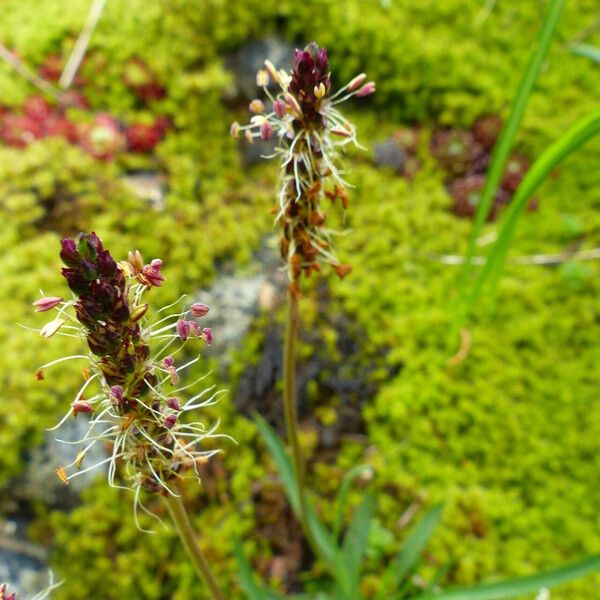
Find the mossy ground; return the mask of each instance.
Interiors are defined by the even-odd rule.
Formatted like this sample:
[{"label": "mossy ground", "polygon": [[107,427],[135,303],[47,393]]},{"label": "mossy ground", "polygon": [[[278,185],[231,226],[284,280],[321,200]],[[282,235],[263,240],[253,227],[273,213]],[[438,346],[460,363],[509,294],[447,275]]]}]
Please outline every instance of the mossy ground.
[{"label": "mossy ground", "polygon": [[[541,19],[542,2],[501,2],[480,26],[473,25],[484,3],[472,0],[389,2],[253,1],[235,2],[109,2],[90,49],[88,95],[93,108],[127,119],[144,116],[150,109],[138,105],[121,80],[122,63],[139,55],[158,73],[169,93],[151,109],[170,116],[175,126],[143,166],[162,170],[170,176],[166,209],[159,212],[133,197],[118,180],[128,159],[106,165],[57,140],[38,141],[24,150],[0,148],[0,275],[3,289],[0,333],[3,389],[0,395],[0,485],[22,471],[24,452],[61,413],[80,382],[72,365],[57,365],[41,383],[33,378],[36,367],[70,349],[56,338],[49,343],[15,325],[39,326],[29,307],[39,288],[50,294],[63,294],[57,249],[61,234],[95,228],[117,256],[138,247],[146,257],[163,257],[169,285],[152,292],[158,304],[210,283],[223,260],[246,266],[269,228],[274,165],[242,172],[236,146],[227,136],[229,122],[242,114],[228,98],[232,75],[223,69],[222,53],[277,29],[292,42],[316,40],[329,48],[335,80],[344,81],[364,69],[379,85],[370,105],[354,115],[366,147],[408,122],[422,125],[421,170],[411,182],[372,165],[368,152],[353,152],[349,162],[353,190],[347,224],[354,231],[338,241],[340,257],[355,266],[350,278],[329,284],[330,307],[359,324],[365,361],[382,355],[372,374],[380,390],[364,409],[366,437],[344,439],[335,465],[315,458],[313,483],[325,497],[346,468],[361,461],[376,466],[378,524],[372,536],[367,590],[404,536],[398,518],[412,504],[447,503],[443,523],[430,544],[424,575],[450,560],[449,582],[467,583],[489,577],[530,573],[600,550],[598,464],[600,421],[598,360],[600,356],[600,268],[594,261],[550,267],[509,265],[495,307],[482,302],[471,324],[472,349],[467,360],[450,368],[446,342],[457,269],[437,261],[437,255],[463,252],[471,222],[453,217],[442,174],[426,151],[428,130],[435,123],[464,127],[484,113],[505,114]],[[85,492],[82,506],[67,515],[40,509],[37,537],[52,544],[54,568],[65,582],[57,598],[201,598],[203,593],[171,532],[142,537],[131,521],[131,499],[100,482]],[[273,551],[268,542],[250,535],[256,518],[252,498],[257,485],[269,488],[271,468],[251,423],[235,414],[231,400],[222,400],[215,413],[238,442],[206,477],[205,488],[190,492],[207,553],[222,581],[230,583],[232,539],[242,537],[248,555],[268,557]],[[518,139],[519,149],[532,157],[600,99],[599,67],[568,52],[568,42],[597,19],[596,0],[569,2]],[[540,209],[522,218],[513,254],[558,253],[571,246],[590,248],[600,244],[600,145],[596,140],[570,159],[539,193]],[[35,67],[50,53],[68,53],[90,2],[73,0],[67,12],[60,1],[4,0],[0,38]],[[33,91],[5,65],[0,64],[0,104],[18,105]],[[552,598],[582,600],[594,598],[600,585],[598,575],[559,589]],[[231,374],[233,381],[260,346],[260,330],[240,350]],[[316,293],[309,292],[303,303],[306,328],[314,321]],[[322,334],[334,348],[330,329]]]}]

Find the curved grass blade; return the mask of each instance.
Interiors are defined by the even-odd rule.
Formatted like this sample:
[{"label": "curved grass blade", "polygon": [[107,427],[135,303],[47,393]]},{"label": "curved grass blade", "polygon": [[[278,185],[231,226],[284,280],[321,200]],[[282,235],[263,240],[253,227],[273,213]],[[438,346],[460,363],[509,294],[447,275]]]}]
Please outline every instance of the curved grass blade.
[{"label": "curved grass blade", "polygon": [[282,600],[282,597],[274,591],[267,589],[257,583],[256,578],[251,566],[245,557],[239,541],[236,540],[234,546],[234,555],[237,565],[240,585],[248,600]]},{"label": "curved grass blade", "polygon": [[373,492],[368,492],[363,500],[356,510],[344,537],[342,549],[338,556],[340,568],[336,570],[336,577],[339,587],[343,587],[347,600],[360,599],[360,588],[361,562],[367,547],[368,537],[369,532],[375,507],[375,500]]},{"label": "curved grass blade", "polygon": [[418,596],[416,600],[504,600],[531,593],[536,593],[543,588],[551,588],[561,584],[584,576],[600,569],[600,555],[596,555],[550,571],[526,577],[495,583],[482,585],[459,589],[451,589],[437,593],[429,593]]},{"label": "curved grass blade", "polygon": [[[254,418],[258,428],[273,459],[294,513],[298,516],[300,509],[300,504],[293,466],[284,446],[277,435],[264,418],[256,414]],[[308,525],[310,529],[321,558],[331,565],[335,563],[337,549],[330,533],[325,526],[319,519],[310,499],[306,497],[306,505]]]},{"label": "curved grass blade", "polygon": [[586,44],[574,44],[570,46],[571,52],[577,55],[590,59],[595,62],[600,64],[600,48],[598,47]]},{"label": "curved grass blade", "polygon": [[387,598],[386,594],[408,576],[420,560],[421,554],[434,532],[441,518],[443,509],[443,505],[437,505],[430,509],[425,515],[415,526],[410,534],[406,539],[402,548],[396,559],[391,563],[384,573],[378,598],[379,599]]},{"label": "curved grass blade", "polygon": [[473,285],[470,293],[465,303],[466,314],[470,313],[487,279],[491,278],[493,294],[499,280],[510,244],[520,217],[523,213],[529,200],[535,191],[554,169],[568,156],[583,145],[592,137],[600,132],[600,108],[580,119],[555,142],[542,153],[525,176],[505,214],[499,231],[497,240],[492,248],[486,261]]},{"label": "curved grass blade", "polygon": [[358,465],[349,470],[344,477],[336,499],[336,508],[332,534],[335,541],[338,540],[343,524],[343,513],[347,500],[348,494],[353,482],[365,472],[371,471],[371,467],[364,465]]},{"label": "curved grass blade", "polygon": [[493,152],[485,182],[475,216],[473,228],[469,239],[464,263],[459,275],[455,313],[450,330],[449,345],[455,345],[461,327],[468,316],[468,312],[465,308],[466,300],[468,296],[469,278],[473,267],[472,263],[475,252],[476,241],[480,236],[484,225],[487,220],[498,185],[502,176],[503,170],[530,95],[538,77],[555,29],[564,5],[564,0],[552,0],[548,9],[537,43],[521,81],[508,118]]}]

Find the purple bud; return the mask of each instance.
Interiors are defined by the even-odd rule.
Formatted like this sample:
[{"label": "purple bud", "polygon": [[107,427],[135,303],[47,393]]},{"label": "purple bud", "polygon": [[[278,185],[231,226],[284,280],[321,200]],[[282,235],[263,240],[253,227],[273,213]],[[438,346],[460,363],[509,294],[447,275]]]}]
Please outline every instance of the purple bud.
[{"label": "purple bud", "polygon": [[111,395],[117,405],[120,405],[123,401],[124,398],[122,386],[116,385],[111,387]]},{"label": "purple bud", "polygon": [[163,367],[168,368],[172,367],[174,364],[174,358],[171,356],[166,356],[162,361],[162,363]]},{"label": "purple bud", "polygon": [[150,265],[145,265],[142,270],[141,274],[144,281],[148,286],[160,287],[165,278],[160,272],[163,262],[159,259],[153,259]]},{"label": "purple bud", "polygon": [[356,97],[364,97],[369,95],[375,92],[376,91],[376,87],[375,82],[372,81],[365,84],[360,88],[356,94]]},{"label": "purple bud", "polygon": [[183,340],[187,340],[190,335],[191,329],[190,322],[182,319],[179,319],[176,324],[177,335]]},{"label": "purple bud", "polygon": [[206,344],[210,346],[213,342],[214,338],[212,329],[207,327],[202,330],[202,337]]},{"label": "purple bud", "polygon": [[353,92],[359,88],[365,80],[367,76],[365,73],[361,73],[355,77],[349,82],[348,86],[348,90],[349,92]]},{"label": "purple bud", "polygon": [[166,402],[168,407],[173,409],[179,411],[181,410],[181,406],[178,399],[175,397],[169,397]]},{"label": "purple bud", "polygon": [[286,113],[286,105],[284,101],[280,99],[277,99],[273,104],[273,109],[276,115],[280,118],[284,117]]},{"label": "purple bud", "polygon": [[44,297],[34,302],[33,305],[35,308],[35,312],[44,312],[50,310],[59,305],[63,301],[63,297]]},{"label": "purple bud", "polygon": [[202,317],[206,315],[209,311],[209,307],[205,304],[201,303],[195,303],[190,307],[190,311],[193,316],[196,317]]},{"label": "purple bud", "polygon": [[274,130],[268,121],[264,121],[261,125],[260,127],[260,131],[262,139],[266,141],[270,139]]},{"label": "purple bud", "polygon": [[72,403],[71,406],[74,414],[76,415],[79,413],[93,413],[94,409],[93,405],[89,402],[84,400],[77,400]]},{"label": "purple bud", "polygon": [[76,242],[71,238],[64,238],[61,242],[61,247],[60,256],[64,264],[70,267],[76,267],[79,265],[81,258],[77,250]]},{"label": "purple bud", "polygon": [[177,421],[177,416],[173,414],[169,414],[164,420],[164,424],[167,429],[172,429],[176,423]]}]

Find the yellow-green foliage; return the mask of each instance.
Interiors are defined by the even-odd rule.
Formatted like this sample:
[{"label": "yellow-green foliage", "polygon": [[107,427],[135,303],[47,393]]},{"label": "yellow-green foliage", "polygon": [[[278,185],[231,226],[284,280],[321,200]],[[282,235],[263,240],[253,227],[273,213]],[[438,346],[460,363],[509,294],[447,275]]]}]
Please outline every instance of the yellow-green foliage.
[{"label": "yellow-green foliage", "polygon": [[[329,47],[334,77],[341,82],[364,70],[377,81],[378,92],[358,117],[361,137],[367,144],[391,134],[401,121],[466,125],[485,112],[505,113],[541,18],[542,2],[500,1],[479,27],[474,25],[484,1],[250,0],[243,2],[169,0],[108,2],[84,67],[91,106],[130,121],[149,117],[122,83],[122,65],[131,56],[141,56],[157,73],[169,93],[151,109],[172,119],[174,127],[157,149],[157,158],[140,161],[169,175],[166,207],[158,211],[132,195],[119,179],[128,160],[106,165],[59,141],[39,141],[23,151],[0,148],[0,280],[2,284],[0,434],[0,486],[22,470],[24,453],[66,408],[81,379],[76,366],[65,362],[48,371],[44,382],[34,381],[36,366],[74,349],[58,337],[48,342],[16,325],[41,326],[44,316],[32,317],[30,305],[40,288],[53,296],[67,293],[59,275],[58,242],[62,234],[94,228],[117,257],[136,247],[148,258],[162,257],[168,285],[152,292],[152,300],[163,304],[212,281],[218,262],[246,263],[269,228],[274,166],[243,173],[227,128],[237,114],[225,101],[232,78],[223,68],[222,53],[275,30],[293,42],[316,41]],[[470,223],[452,216],[441,176],[426,153],[427,130],[422,130],[421,171],[411,183],[371,165],[365,153],[353,153],[349,177],[354,184],[348,222],[354,233],[338,240],[340,258],[355,265],[350,279],[330,284],[330,310],[346,313],[361,327],[365,360],[385,356],[372,372],[381,389],[365,411],[369,441],[345,443],[336,465],[316,465],[323,493],[332,493],[343,470],[361,460],[376,466],[378,520],[369,569],[376,575],[403,537],[397,518],[413,502],[446,501],[445,519],[429,550],[439,562],[456,561],[448,580],[466,583],[483,577],[529,573],[600,549],[596,454],[600,437],[599,364],[600,274],[596,263],[568,263],[561,267],[509,266],[494,313],[483,303],[470,331],[473,346],[468,360],[451,368],[445,343],[457,267],[442,265],[436,256],[463,252]],[[203,598],[203,593],[171,532],[142,537],[132,524],[130,496],[109,490],[102,480],[84,493],[84,503],[68,515],[52,514],[49,531],[40,518],[39,537],[54,540],[53,565],[65,581],[56,598]],[[217,480],[215,491],[200,490],[194,506],[206,549],[222,581],[231,581],[231,542],[234,536],[248,537],[247,554],[271,551],[253,536],[252,482],[265,478],[266,463],[249,422],[235,415],[230,400],[222,400],[215,413],[241,445],[227,447],[224,464],[231,481]],[[594,142],[568,163],[539,193],[540,210],[524,216],[513,253],[558,253],[570,245],[586,248],[600,244],[600,143]],[[569,53],[566,42],[597,18],[596,0],[570,1],[519,137],[520,148],[533,155],[600,99],[599,67]],[[50,53],[68,54],[89,8],[89,0],[58,1],[3,0],[0,39],[35,67]],[[0,63],[0,103],[18,105],[33,91],[5,65]],[[593,576],[552,595],[559,599],[590,600],[600,584]],[[257,342],[254,336],[231,370],[234,379],[252,357]],[[311,295],[303,302],[312,321],[317,313]],[[311,401],[318,407],[319,391],[311,389]],[[321,336],[334,348],[329,329]]]}]

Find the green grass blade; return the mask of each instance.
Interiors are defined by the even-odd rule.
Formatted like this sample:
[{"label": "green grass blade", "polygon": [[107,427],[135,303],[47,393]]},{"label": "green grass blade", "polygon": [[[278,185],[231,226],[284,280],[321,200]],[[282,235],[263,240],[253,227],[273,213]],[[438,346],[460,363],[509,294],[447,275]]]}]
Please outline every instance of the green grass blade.
[{"label": "green grass blade", "polygon": [[359,597],[359,588],[361,568],[361,562],[367,547],[368,537],[375,507],[375,500],[372,492],[368,492],[363,500],[356,510],[344,538],[342,550],[339,555],[344,567],[340,576],[347,578],[346,581],[353,597]]},{"label": "green grass blade", "polygon": [[585,44],[574,44],[570,46],[571,53],[572,52],[575,54],[583,57],[588,58],[595,62],[600,63],[600,48],[591,45]]},{"label": "green grass blade", "polygon": [[300,509],[300,504],[293,466],[284,446],[274,431],[262,416],[255,414],[254,418],[258,428],[272,457],[293,510],[297,515]]},{"label": "green grass blade", "polygon": [[245,557],[239,541],[236,541],[234,545],[234,556],[236,561],[240,586],[249,600],[281,600],[281,596],[273,591],[264,588],[257,583],[256,578],[251,566]]},{"label": "green grass blade", "polygon": [[564,0],[552,0],[549,7],[535,48],[532,54],[512,104],[511,111],[493,152],[485,183],[476,212],[473,228],[469,240],[465,260],[458,279],[457,300],[455,314],[450,331],[449,345],[455,344],[461,327],[468,315],[464,307],[468,294],[469,277],[472,271],[472,260],[475,253],[476,240],[480,237],[484,225],[487,220],[498,185],[502,176],[504,167],[522,118],[528,100],[539,74],[562,10],[564,5]]},{"label": "green grass blade", "polygon": [[486,281],[490,278],[494,292],[501,275],[506,256],[520,216],[522,215],[532,195],[554,169],[568,156],[583,145],[592,137],[600,132],[600,108],[578,121],[555,142],[542,153],[529,170],[518,188],[512,201],[505,214],[498,234],[498,238],[491,250],[486,261],[474,283],[465,305],[467,314],[471,311]]},{"label": "green grass blade", "polygon": [[572,563],[564,567],[530,576],[497,583],[480,585],[466,588],[443,591],[437,594],[433,593],[418,596],[417,600],[503,600],[516,597],[525,594],[536,593],[543,588],[550,588],[584,576],[600,569],[600,555],[596,555],[586,559]]},{"label": "green grass blade", "polygon": [[421,554],[434,532],[441,518],[443,509],[443,505],[437,505],[430,510],[417,524],[411,533],[407,538],[402,549],[394,563],[395,574],[399,581],[402,581],[409,573],[419,559]]},{"label": "green grass blade", "polygon": [[[300,509],[300,504],[297,486],[292,462],[287,453],[283,444],[275,432],[261,415],[254,415],[257,426],[271,454],[294,513],[298,516]],[[335,563],[337,549],[330,533],[320,520],[309,498],[306,498],[307,521],[314,539],[323,560],[331,565]]]},{"label": "green grass blade", "polygon": [[378,598],[385,599],[387,593],[406,578],[409,575],[420,559],[421,554],[434,532],[441,518],[443,509],[443,505],[437,505],[425,514],[425,515],[415,526],[410,534],[405,541],[401,551],[396,558],[387,568],[382,578],[381,585],[381,589]]},{"label": "green grass blade", "polygon": [[364,465],[358,465],[349,470],[346,474],[344,478],[336,499],[336,508],[332,533],[334,540],[338,540],[343,524],[343,513],[347,500],[350,489],[354,480],[366,472],[371,470],[371,467]]}]

